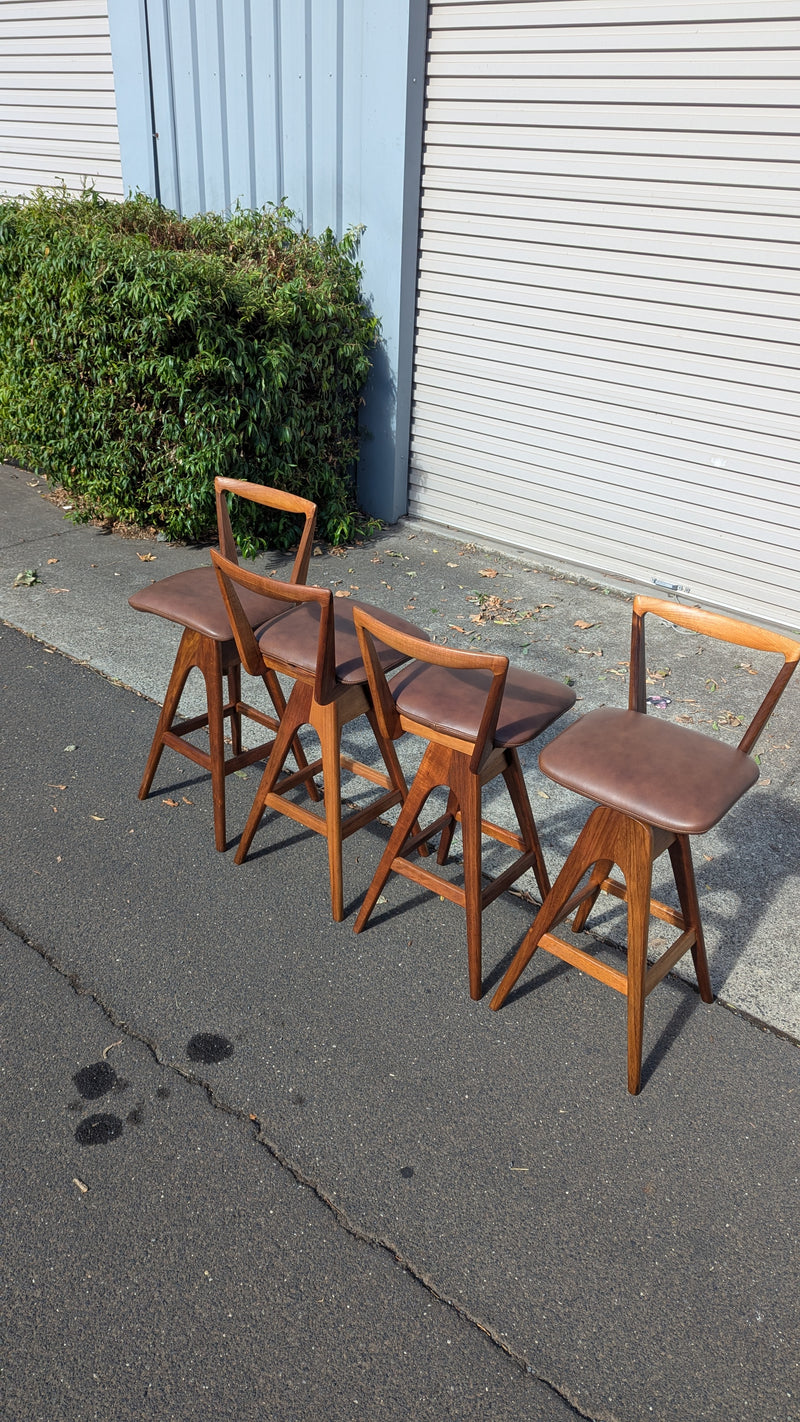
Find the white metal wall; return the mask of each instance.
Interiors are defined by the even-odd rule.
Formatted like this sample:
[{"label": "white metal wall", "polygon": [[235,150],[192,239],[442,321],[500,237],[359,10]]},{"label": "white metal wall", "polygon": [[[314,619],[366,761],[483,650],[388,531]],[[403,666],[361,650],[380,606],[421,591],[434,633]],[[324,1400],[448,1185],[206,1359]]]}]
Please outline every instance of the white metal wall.
[{"label": "white metal wall", "polygon": [[11,196],[62,183],[71,191],[80,191],[82,184],[91,183],[102,195],[118,199],[123,193],[109,30],[107,0],[0,0],[0,192]]},{"label": "white metal wall", "polygon": [[679,585],[701,600],[800,628],[800,444],[798,440],[798,211],[800,4],[782,0],[671,0],[621,4],[606,0],[431,0],[410,492],[411,513],[477,535],[621,577]]}]

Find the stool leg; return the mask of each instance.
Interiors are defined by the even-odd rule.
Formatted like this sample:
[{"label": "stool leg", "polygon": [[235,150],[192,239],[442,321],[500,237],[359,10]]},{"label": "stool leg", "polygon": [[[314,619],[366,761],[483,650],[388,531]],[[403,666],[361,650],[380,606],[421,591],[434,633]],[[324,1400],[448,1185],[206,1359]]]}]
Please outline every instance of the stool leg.
[{"label": "stool leg", "polygon": [[687,836],[678,835],[669,848],[669,852],[682,912],[687,929],[694,928],[695,942],[691,949],[701,1000],[710,1004],[714,999],[708,965],[689,840]]},{"label": "stool leg", "polygon": [[164,747],[163,733],[170,729],[176,716],[181,696],[190,672],[198,665],[198,644],[201,640],[198,633],[186,628],[181,638],[161,711],[138,794],[139,799],[145,799],[149,793]]},{"label": "stool leg", "polygon": [[308,723],[311,708],[312,688],[298,681],[294,686],[274,740],[271,746],[269,757],[234,859],[235,864],[240,865],[245,858],[265,808],[266,798],[276,783],[299,727]]},{"label": "stool leg", "polygon": [[525,848],[535,854],[534,872],[541,897],[543,902],[550,889],[550,882],[517,751],[512,747],[509,752],[509,764],[502,774],[517,817]]},{"label": "stool leg", "polygon": [[325,833],[327,840],[332,918],[336,922],[341,922],[344,918],[342,862],[341,755],[341,728],[338,721],[337,702],[324,706],[314,705],[314,724],[320,738],[323,778],[323,792],[325,823]]},{"label": "stool leg", "polygon": [[470,772],[466,758],[456,753],[453,757],[453,774],[454,790],[461,808],[461,823],[463,848],[464,898],[466,917],[470,995],[475,1002],[482,997],[482,846],[481,823],[481,787],[478,777]]},{"label": "stool leg", "polygon": [[[262,675],[266,687],[280,722],[286,709],[286,702],[277,676],[272,668],[266,668]],[[308,763],[298,736],[296,734],[290,746],[298,769],[303,770],[307,769]],[[313,802],[319,802],[322,797],[312,776],[305,783],[306,793]]]},{"label": "stool leg", "polygon": [[601,891],[602,885],[609,876],[613,866],[613,860],[599,860],[596,865],[590,877],[589,886],[590,892],[577,910],[572,925],[572,931],[577,934],[584,929],[589,916]]},{"label": "stool leg", "polygon": [[241,665],[237,657],[236,661],[227,667],[228,703],[231,707],[230,717],[232,756],[238,756],[242,750],[242,719],[239,704],[241,700]]},{"label": "stool leg", "polygon": [[456,825],[456,813],[459,807],[457,797],[452,788],[449,793],[445,812],[449,818],[441,833],[437,854],[437,863],[441,866],[445,865],[447,861]]},{"label": "stool leg", "polygon": [[401,806],[398,818],[354,923],[354,932],[358,933],[365,926],[391,871],[394,860],[401,855],[405,842],[413,836],[416,822],[432,790],[442,783],[447,783],[449,752],[438,746],[429,744],[405,801]]},{"label": "stool leg", "polygon": [[653,844],[652,830],[648,826],[620,815],[619,833],[615,859],[624,873],[627,892],[627,996],[628,1092],[634,1095],[640,1091],[647,954],[650,918]]},{"label": "stool leg", "polygon": [[204,639],[203,658],[200,664],[206,687],[209,747],[216,849],[221,852],[226,849],[225,759],[223,697],[223,680],[221,644]]},{"label": "stool leg", "polygon": [[608,818],[613,812],[599,806],[589,817],[512,961],[491,1001],[491,1010],[498,1010],[503,1004],[530,960],[544,935],[560,922],[570,898],[585,874],[597,861],[600,854],[608,852],[609,848],[606,833]]}]

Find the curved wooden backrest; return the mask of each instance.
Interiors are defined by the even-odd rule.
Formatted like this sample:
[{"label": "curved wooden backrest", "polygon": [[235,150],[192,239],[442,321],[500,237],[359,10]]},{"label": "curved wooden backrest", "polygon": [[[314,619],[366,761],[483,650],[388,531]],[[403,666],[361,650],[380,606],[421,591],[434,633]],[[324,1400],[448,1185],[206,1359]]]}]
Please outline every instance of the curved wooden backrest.
[{"label": "curved wooden backrest", "polygon": [[315,699],[321,704],[327,704],[333,699],[336,689],[333,608],[333,595],[330,589],[317,588],[279,580],[253,572],[226,558],[213,548],[211,555],[242,663],[251,675],[260,675],[264,666],[264,658],[236,591],[238,585],[258,594],[291,604],[316,603],[320,609],[320,615],[314,688]]},{"label": "curved wooden backrest", "polygon": [[214,480],[220,553],[232,563],[238,563],[238,551],[232,531],[226,493],[270,508],[280,512],[287,512],[299,515],[305,519],[289,581],[293,583],[305,583],[312,550],[317,508],[311,501],[281,490],[252,482],[217,476]]},{"label": "curved wooden backrest", "polygon": [[800,659],[800,643],[784,634],[698,607],[687,607],[667,600],[637,594],[633,606],[629,694],[629,709],[646,713],[646,668],[644,618],[647,613],[652,613],[670,622],[709,637],[735,645],[782,655],[783,665],[739,742],[739,748],[747,754],[753,749]]},{"label": "curved wooden backrest", "polygon": [[375,642],[380,642],[414,660],[455,670],[489,670],[492,675],[477,737],[473,745],[470,768],[476,774],[493,747],[493,738],[500,710],[509,665],[508,658],[502,655],[487,654],[437,645],[394,629],[355,604],[353,616],[375,710],[383,733],[387,738],[396,739],[403,731],[390,686],[378,659]]}]

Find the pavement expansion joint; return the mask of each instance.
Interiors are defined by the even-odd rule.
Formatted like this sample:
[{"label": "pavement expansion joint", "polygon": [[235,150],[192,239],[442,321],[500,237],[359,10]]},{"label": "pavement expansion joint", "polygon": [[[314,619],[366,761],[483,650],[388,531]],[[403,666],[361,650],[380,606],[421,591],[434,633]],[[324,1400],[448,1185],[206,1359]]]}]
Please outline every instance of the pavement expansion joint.
[{"label": "pavement expansion joint", "polygon": [[162,1068],[170,1070],[203,1091],[212,1108],[235,1118],[251,1128],[254,1143],[266,1149],[277,1165],[303,1187],[309,1189],[334,1217],[336,1224],[354,1239],[386,1254],[417,1284],[438,1303],[451,1310],[465,1323],[478,1329],[522,1372],[550,1391],[584,1422],[619,1422],[618,1418],[609,1413],[588,1413],[580,1408],[568,1391],[537,1371],[524,1356],[514,1351],[491,1329],[445,1294],[389,1241],[362,1228],[349,1217],[316,1180],[309,1176],[283,1153],[277,1144],[266,1135],[263,1124],[259,1118],[219,1098],[211,1085],[194,1071],[176,1062],[161,1057],[157,1043],[119,1017],[94,990],[66,968],[41,944],[29,937],[21,926],[0,912],[0,923],[15,937],[38,955],[68,983],[77,996],[89,998],[101,1011],[114,1028],[145,1047]]}]

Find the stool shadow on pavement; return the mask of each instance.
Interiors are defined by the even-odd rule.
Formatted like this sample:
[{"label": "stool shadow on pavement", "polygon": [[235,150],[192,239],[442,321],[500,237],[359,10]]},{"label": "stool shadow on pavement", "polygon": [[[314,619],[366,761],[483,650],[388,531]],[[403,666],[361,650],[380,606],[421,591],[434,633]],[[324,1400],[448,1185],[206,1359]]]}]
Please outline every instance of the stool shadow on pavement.
[{"label": "stool shadow on pavement", "polygon": [[[780,960],[775,960],[775,941],[784,920],[775,908],[790,883],[795,897],[800,873],[800,804],[770,787],[756,785],[715,830],[693,840],[692,851],[705,928],[714,997],[726,998],[726,985],[737,970],[740,976],[751,963],[753,978],[761,978],[765,970],[777,981],[783,972]],[[672,971],[668,978],[680,992],[680,1000],[644,1056],[642,1082],[646,1082],[685,1030],[694,1013],[702,1007],[689,961],[685,977]],[[612,961],[625,953],[626,908],[617,900],[602,895],[592,915],[591,928],[575,938],[575,943],[596,952]],[[556,873],[586,819],[586,804],[575,803],[539,820],[551,875]],[[556,977],[576,970],[538,950],[520,981],[510,993],[506,1009],[527,999],[526,1011],[534,1009],[537,992]],[[539,908],[532,894],[518,939],[506,945],[487,975],[487,993],[503,976]],[[662,875],[660,860],[655,863],[653,894],[671,899],[669,863]],[[651,961],[664,951],[667,939],[651,938]],[[737,984],[736,999],[742,999],[742,990]],[[572,938],[566,925],[561,928]]]}]

